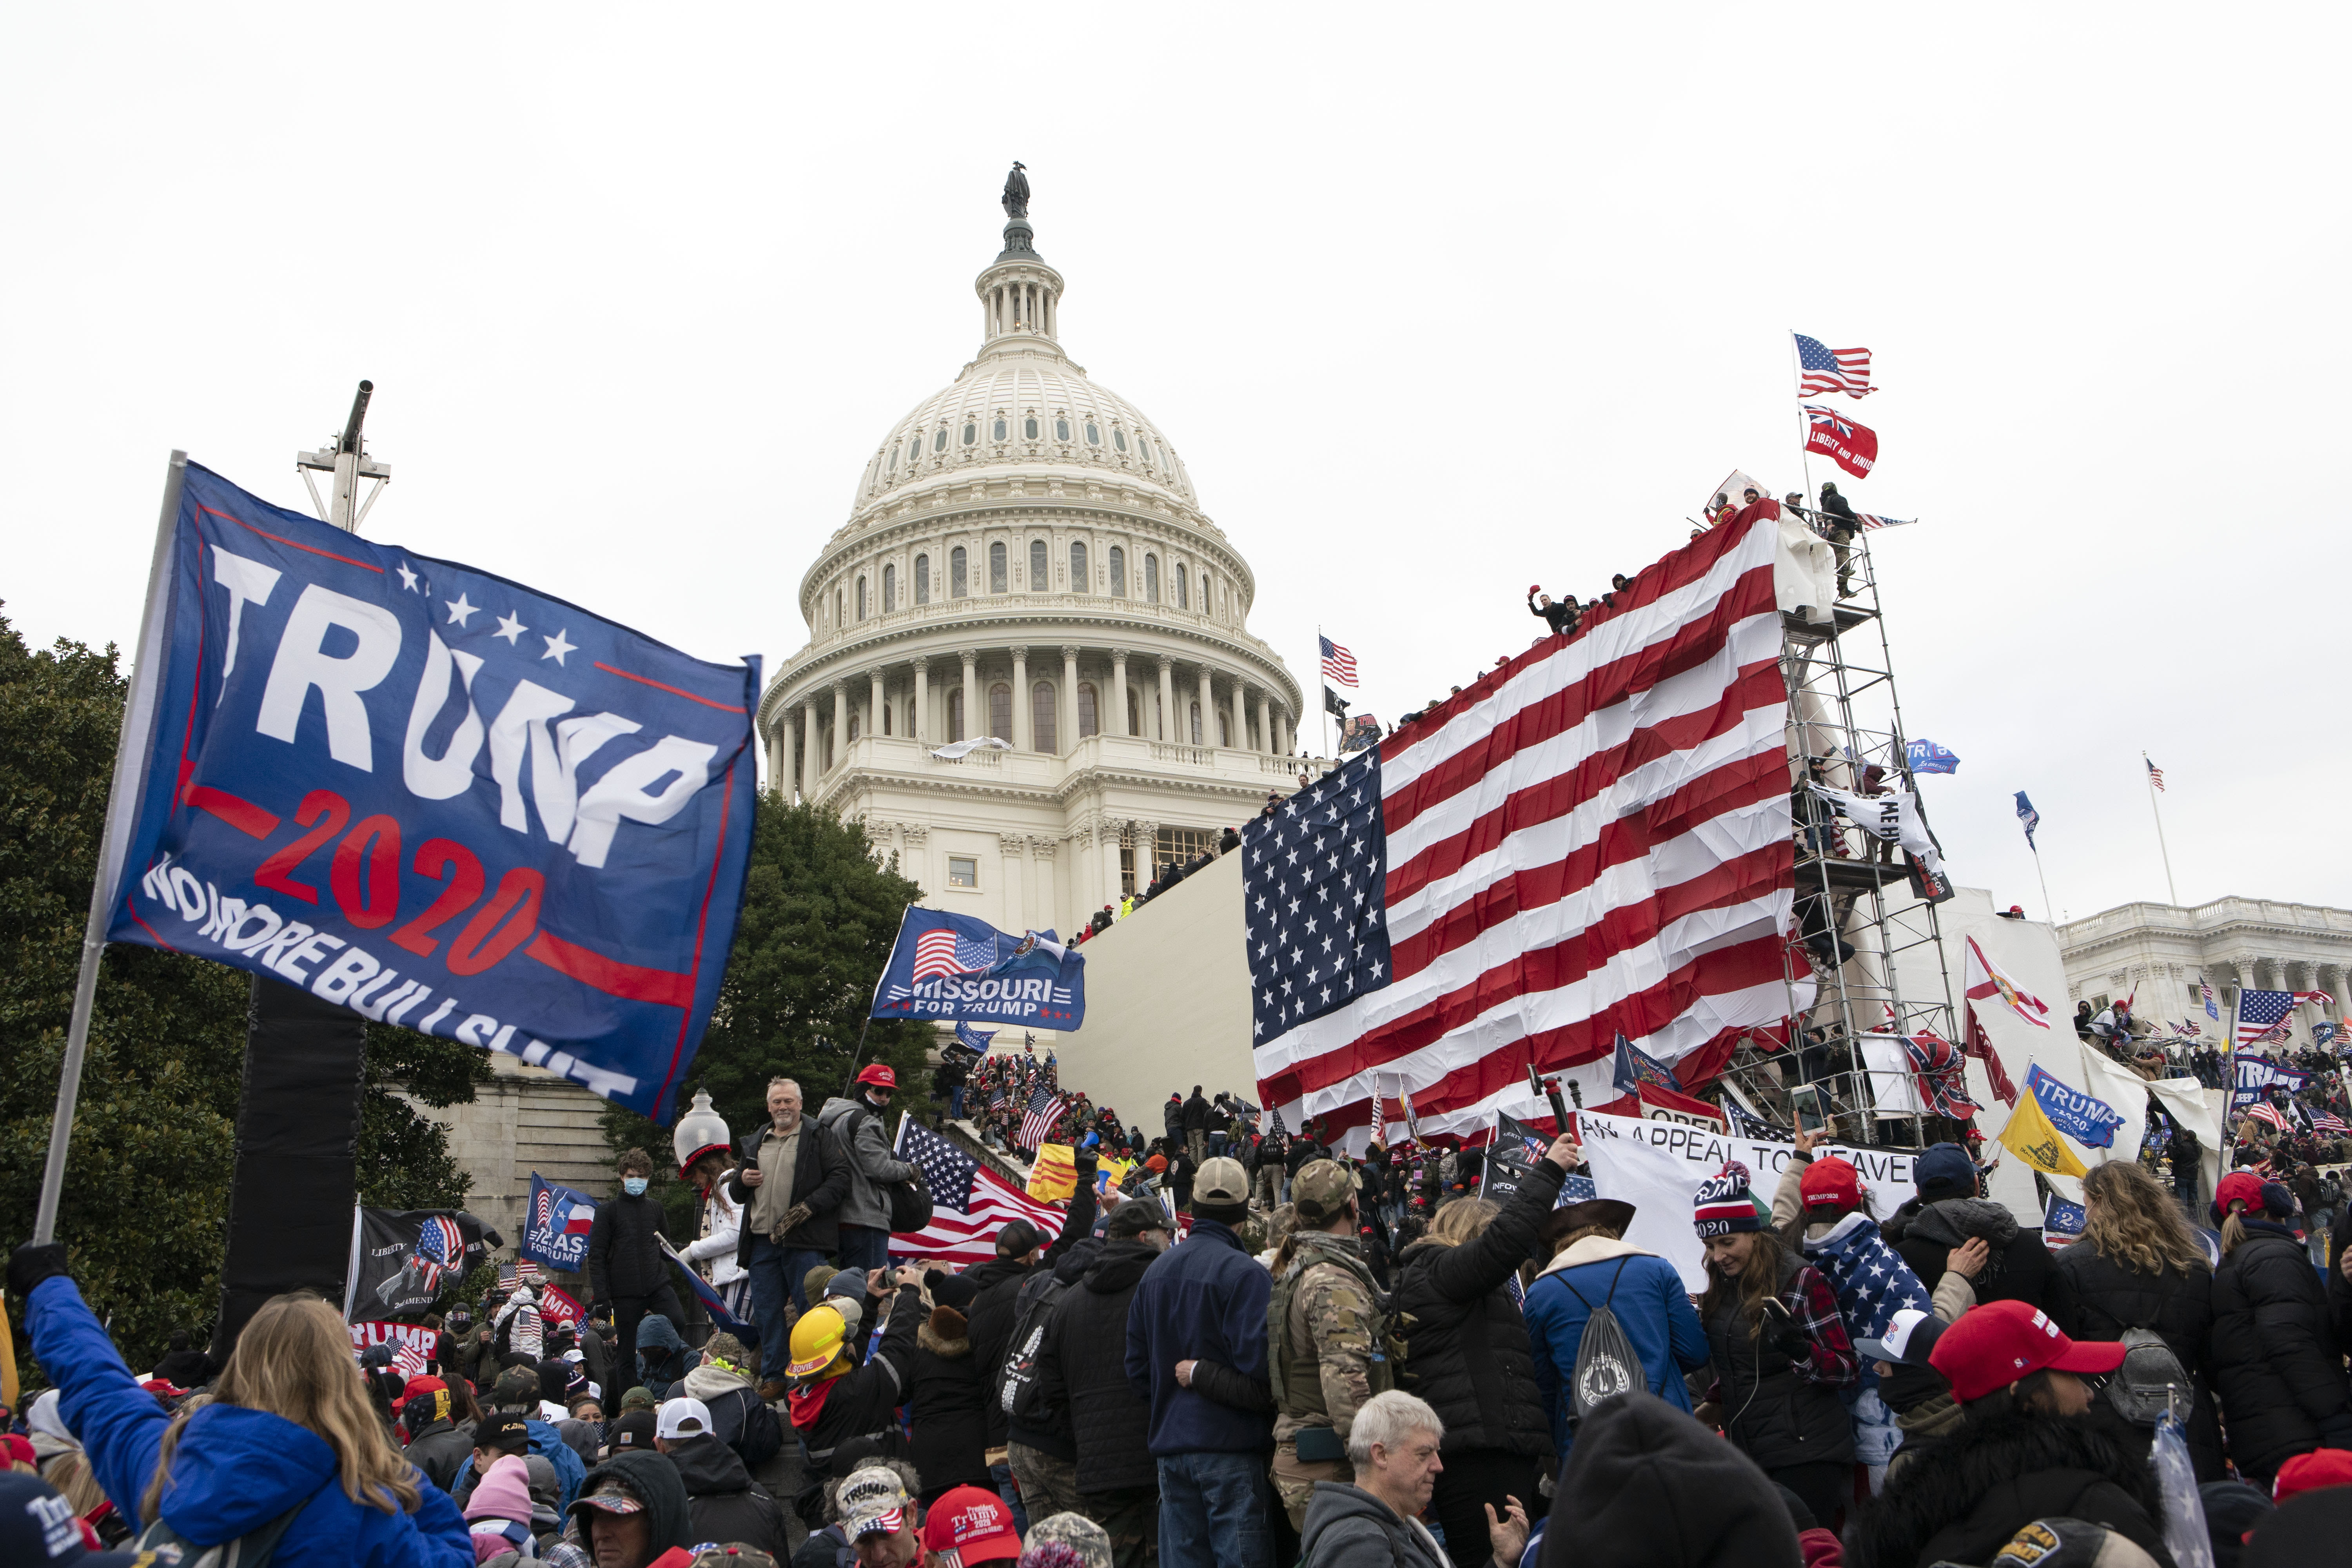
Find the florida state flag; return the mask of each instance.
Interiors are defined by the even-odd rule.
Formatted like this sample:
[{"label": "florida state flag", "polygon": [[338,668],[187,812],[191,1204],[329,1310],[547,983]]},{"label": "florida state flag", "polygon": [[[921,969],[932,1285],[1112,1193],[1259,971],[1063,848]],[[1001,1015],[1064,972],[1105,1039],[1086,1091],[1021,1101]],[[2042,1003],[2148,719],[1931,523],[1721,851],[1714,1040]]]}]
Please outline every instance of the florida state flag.
[{"label": "florida state flag", "polygon": [[1875,433],[1832,409],[1810,405],[1802,406],[1808,422],[1807,448],[1829,456],[1844,471],[1856,478],[1867,478],[1874,467],[1878,447]]}]

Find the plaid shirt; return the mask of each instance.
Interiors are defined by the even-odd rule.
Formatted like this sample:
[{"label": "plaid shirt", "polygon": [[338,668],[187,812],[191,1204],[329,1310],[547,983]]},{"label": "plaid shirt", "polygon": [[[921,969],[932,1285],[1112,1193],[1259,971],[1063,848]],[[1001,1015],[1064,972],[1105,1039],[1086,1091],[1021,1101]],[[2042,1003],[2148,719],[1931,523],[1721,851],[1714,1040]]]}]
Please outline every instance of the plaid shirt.
[{"label": "plaid shirt", "polygon": [[[1821,1271],[1807,1264],[1799,1268],[1781,1300],[1811,1342],[1806,1359],[1794,1364],[1795,1374],[1805,1383],[1833,1389],[1854,1385],[1860,1380],[1860,1363],[1841,1314],[1833,1289]],[[1708,1401],[1720,1403],[1721,1386],[1719,1379],[1710,1387]]]}]

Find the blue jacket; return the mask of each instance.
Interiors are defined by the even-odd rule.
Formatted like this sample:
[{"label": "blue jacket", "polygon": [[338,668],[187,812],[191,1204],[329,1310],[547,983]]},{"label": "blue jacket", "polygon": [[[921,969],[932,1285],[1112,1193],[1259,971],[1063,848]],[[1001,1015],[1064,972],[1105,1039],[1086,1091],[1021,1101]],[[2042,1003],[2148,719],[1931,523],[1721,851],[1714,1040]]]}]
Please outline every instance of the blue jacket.
[{"label": "blue jacket", "polygon": [[[471,1568],[474,1558],[466,1523],[449,1497],[411,1468],[422,1497],[414,1514],[392,1513],[353,1501],[342,1488],[333,1449],[318,1435],[272,1414],[215,1403],[194,1413],[183,1431],[162,1503],[163,1517],[175,1531],[203,1548],[220,1543],[258,1528],[299,1505],[301,1510],[277,1546],[273,1563],[286,1568],[352,1564],[373,1568]],[[70,1279],[47,1279],[30,1293],[28,1324],[37,1362],[60,1390],[60,1415],[87,1451],[97,1479],[126,1520],[138,1520],[141,1498],[154,1473],[168,1417],[157,1400],[139,1386]]]},{"label": "blue jacket", "polygon": [[1709,1364],[1709,1342],[1676,1269],[1666,1260],[1601,1237],[1582,1239],[1560,1255],[1527,1291],[1525,1313],[1538,1384],[1550,1415],[1555,1446],[1564,1460],[1572,1447],[1568,1393],[1590,1308],[1601,1305],[1616,1284],[1610,1308],[1643,1366],[1651,1391],[1685,1412],[1694,1407],[1681,1373]]},{"label": "blue jacket", "polygon": [[1173,1370],[1180,1361],[1199,1359],[1238,1374],[1238,1380],[1266,1391],[1269,1373],[1266,1316],[1273,1286],[1269,1273],[1242,1246],[1228,1225],[1196,1219],[1189,1236],[1153,1261],[1136,1289],[1128,1314],[1126,1371],[1131,1386],[1150,1406],[1148,1446],[1154,1457],[1200,1451],[1257,1453],[1272,1449],[1270,1392],[1261,1411],[1238,1408],[1177,1384]]},{"label": "blue jacket", "polygon": [[[558,1514],[567,1514],[583,1482],[587,1466],[555,1426],[534,1415],[525,1418],[530,1454],[547,1458],[557,1474],[559,1488]],[[474,1455],[468,1452],[453,1479],[449,1494],[461,1504],[469,1498],[474,1483]]]}]

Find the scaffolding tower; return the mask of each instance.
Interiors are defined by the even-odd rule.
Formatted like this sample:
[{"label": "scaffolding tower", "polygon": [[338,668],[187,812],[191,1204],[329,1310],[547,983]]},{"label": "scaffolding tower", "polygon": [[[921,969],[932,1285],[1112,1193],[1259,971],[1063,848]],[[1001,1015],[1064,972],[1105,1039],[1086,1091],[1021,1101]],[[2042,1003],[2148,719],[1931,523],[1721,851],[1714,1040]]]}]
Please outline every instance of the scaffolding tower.
[{"label": "scaffolding tower", "polygon": [[1949,892],[1898,847],[1833,815],[1825,801],[1808,812],[1807,759],[1819,760],[1822,783],[1861,796],[1916,791],[1867,531],[1838,548],[1840,593],[1825,618],[1784,612],[1781,661],[1786,683],[1796,838],[1793,937],[1783,954],[1788,1020],[1779,1030],[1757,1029],[1739,1044],[1718,1080],[1727,1092],[1769,1121],[1789,1127],[1828,1125],[1843,1141],[1915,1147],[1958,1136],[1958,1123],[1933,1115],[1907,1069],[1878,1076],[1885,1097],[1874,1092],[1871,1055],[1887,1068],[1900,1063],[1904,1037],[1933,1036],[1959,1044],[1937,906]]}]

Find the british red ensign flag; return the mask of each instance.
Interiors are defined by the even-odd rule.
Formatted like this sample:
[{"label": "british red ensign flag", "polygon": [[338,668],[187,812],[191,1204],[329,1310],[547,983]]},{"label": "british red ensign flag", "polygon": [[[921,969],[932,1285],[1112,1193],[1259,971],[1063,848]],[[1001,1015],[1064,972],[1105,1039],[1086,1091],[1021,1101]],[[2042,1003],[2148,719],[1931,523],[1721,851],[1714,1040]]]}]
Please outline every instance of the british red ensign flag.
[{"label": "british red ensign flag", "polygon": [[1257,1071],[1264,1100],[1295,1126],[1318,1116],[1337,1133],[1370,1126],[1377,1095],[1410,1090],[1423,1131],[1471,1131],[1528,1099],[1526,1068],[1570,1069],[1603,1100],[1617,1032],[1693,1084],[1713,1075],[1748,1027],[1778,1023],[1789,1010],[1782,960],[1793,892],[1786,700],[1772,566],[1780,506],[1767,499],[1649,567],[1568,639],[1546,638],[1244,829],[1243,872]]}]

